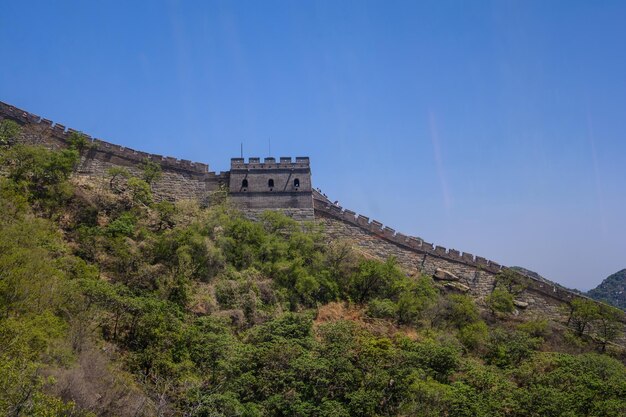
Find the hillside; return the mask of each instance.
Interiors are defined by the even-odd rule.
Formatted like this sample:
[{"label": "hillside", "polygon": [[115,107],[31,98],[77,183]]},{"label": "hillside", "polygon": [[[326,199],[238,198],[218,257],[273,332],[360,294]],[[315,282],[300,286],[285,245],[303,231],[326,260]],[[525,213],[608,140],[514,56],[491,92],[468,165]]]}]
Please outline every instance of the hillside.
[{"label": "hillside", "polygon": [[[416,272],[394,257],[379,260],[325,229],[331,222],[297,222],[277,211],[265,211],[253,222],[231,204],[227,193],[217,190],[204,206],[193,200],[169,201],[156,199],[152,189],[162,174],[160,166],[147,160],[134,172],[114,166],[101,179],[75,176],[80,160],[89,150],[81,134],[71,134],[67,149],[51,150],[36,146],[12,145],[20,127],[3,120],[0,134],[0,414],[19,416],[489,416],[549,416],[570,415],[623,416],[626,412],[626,372],[623,349],[616,344],[622,327],[615,310],[584,299],[573,299],[561,322],[524,314],[518,298],[526,285],[506,269],[498,270],[486,297],[472,297],[449,271]],[[370,237],[368,246],[384,244]]]},{"label": "hillside", "polygon": [[626,269],[622,269],[606,278],[595,288],[587,292],[588,296],[597,300],[604,301],[621,309],[626,311]]}]

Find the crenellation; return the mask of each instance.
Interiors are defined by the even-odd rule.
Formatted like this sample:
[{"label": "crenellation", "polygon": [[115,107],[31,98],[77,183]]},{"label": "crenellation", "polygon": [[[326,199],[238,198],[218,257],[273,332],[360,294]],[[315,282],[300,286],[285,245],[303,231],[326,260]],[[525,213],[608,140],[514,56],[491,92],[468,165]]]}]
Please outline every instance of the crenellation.
[{"label": "crenellation", "polygon": [[[330,204],[328,199],[318,191],[314,201],[311,180],[310,161],[308,157],[279,157],[265,157],[262,162],[260,157],[231,158],[230,171],[217,173],[210,171],[208,164],[143,152],[87,136],[92,146],[83,156],[76,175],[86,177],[106,177],[111,167],[126,167],[135,175],[140,174],[140,164],[147,159],[160,164],[163,171],[162,178],[153,184],[154,195],[159,200],[197,199],[202,202],[209,201],[210,194],[227,185],[231,200],[252,218],[269,209],[280,210],[298,220],[315,220],[323,224],[329,236],[353,239],[357,246],[374,257],[383,258],[394,256],[404,268],[431,275],[438,269],[442,269],[459,278],[459,284],[480,302],[488,296],[494,287],[495,275],[506,268],[496,262],[464,252],[425,242],[419,238],[405,235],[382,223],[335,204]],[[37,128],[24,133],[21,139],[26,143],[35,143],[54,148],[67,146],[67,139],[75,130],[0,102],[0,119],[9,118],[23,125],[32,125]],[[518,273],[528,281],[528,290],[521,296],[521,302],[529,304],[524,308],[524,314],[549,314],[555,317],[560,314],[559,305],[580,296],[560,286],[552,285]]]},{"label": "crenellation", "polygon": [[463,252],[461,257],[463,261],[468,262],[473,264],[474,262],[474,255],[470,253],[464,252]]},{"label": "crenellation", "polygon": [[[138,158],[143,160],[144,159],[150,159],[150,154],[149,154],[145,152],[137,151],[133,151],[133,155]],[[166,161],[168,161],[164,158],[161,160]]]},{"label": "crenellation", "polygon": [[492,270],[497,271],[501,270],[502,266],[500,264],[493,261],[489,260],[489,265],[488,265]]},{"label": "crenellation", "polygon": [[369,230],[373,232],[374,233],[379,234],[382,232],[383,228],[383,224],[375,220],[372,220],[369,225]]},{"label": "crenellation", "polygon": [[369,223],[370,219],[367,217],[362,215],[358,215],[357,220],[357,224],[362,225],[360,226],[366,227]]},{"label": "crenellation", "polygon": [[420,250],[421,250],[422,244],[423,243],[419,240],[415,238],[411,237],[409,237],[406,242],[409,247],[413,249]]},{"label": "crenellation", "polygon": [[394,239],[395,241],[402,244],[406,244],[407,242],[408,236],[405,235],[399,232],[396,232]]},{"label": "crenellation", "polygon": [[29,113],[24,112],[22,115],[22,116],[28,124],[29,123],[40,123],[41,119],[42,119],[40,116]]},{"label": "crenellation", "polygon": [[344,210],[341,214],[341,218],[346,221],[353,224],[357,224],[356,215],[356,213],[352,211],[348,210]]},{"label": "crenellation", "polygon": [[342,212],[342,208],[339,206],[334,205],[330,206],[330,211],[338,215],[341,215]]},{"label": "crenellation", "polygon": [[393,239],[396,232],[395,231],[395,230],[389,227],[384,227],[383,232],[383,234],[386,238]]},{"label": "crenellation", "polygon": [[476,264],[483,266],[487,266],[488,262],[486,258],[482,257],[476,256],[475,260]]}]

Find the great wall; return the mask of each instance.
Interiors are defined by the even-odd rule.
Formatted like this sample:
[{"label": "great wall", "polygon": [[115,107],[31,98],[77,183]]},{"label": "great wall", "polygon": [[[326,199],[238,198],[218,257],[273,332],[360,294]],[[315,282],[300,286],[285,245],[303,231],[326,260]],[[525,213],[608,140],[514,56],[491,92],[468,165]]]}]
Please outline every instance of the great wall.
[{"label": "great wall", "polygon": [[[122,166],[133,172],[139,172],[139,165],[147,159],[160,164],[163,172],[162,179],[154,184],[154,192],[159,198],[171,200],[194,199],[207,202],[212,192],[227,189],[232,201],[253,218],[260,212],[269,209],[278,209],[299,220],[312,220],[322,225],[329,239],[342,239],[348,241],[359,251],[367,256],[383,259],[394,256],[407,273],[424,273],[432,276],[447,290],[468,293],[481,304],[496,286],[496,274],[506,267],[485,258],[457,250],[444,248],[398,232],[380,222],[334,204],[314,188],[311,180],[310,161],[305,157],[282,157],[277,161],[273,158],[249,158],[247,163],[243,158],[231,158],[231,171],[217,173],[211,172],[208,165],[134,150],[85,135],[91,145],[83,155],[77,171],[78,176],[104,178],[111,167]],[[516,315],[549,318],[560,324],[567,319],[567,309],[562,307],[576,298],[585,297],[559,285],[514,272],[527,289],[515,296]],[[77,131],[4,103],[0,102],[0,120],[11,119],[22,126],[20,141],[55,148],[66,147],[68,136]],[[622,336],[617,342],[626,347],[626,337]],[[622,317],[622,322],[626,325],[626,318]]]}]

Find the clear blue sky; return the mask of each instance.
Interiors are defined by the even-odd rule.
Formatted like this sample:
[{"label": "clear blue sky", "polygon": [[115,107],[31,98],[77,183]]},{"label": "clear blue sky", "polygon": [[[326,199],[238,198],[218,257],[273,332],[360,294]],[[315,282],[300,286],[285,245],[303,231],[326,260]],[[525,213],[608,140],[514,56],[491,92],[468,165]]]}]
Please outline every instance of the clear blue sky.
[{"label": "clear blue sky", "polygon": [[225,170],[243,140],[245,156],[267,156],[270,137],[273,156],[311,156],[314,184],[342,205],[404,232],[447,247],[468,251],[508,265],[522,265],[573,288],[589,289],[626,264],[626,1],[474,1],[275,1],[191,2],[129,1],[21,2],[0,0],[0,99],[97,137],[138,149],[208,163],[215,171]]}]

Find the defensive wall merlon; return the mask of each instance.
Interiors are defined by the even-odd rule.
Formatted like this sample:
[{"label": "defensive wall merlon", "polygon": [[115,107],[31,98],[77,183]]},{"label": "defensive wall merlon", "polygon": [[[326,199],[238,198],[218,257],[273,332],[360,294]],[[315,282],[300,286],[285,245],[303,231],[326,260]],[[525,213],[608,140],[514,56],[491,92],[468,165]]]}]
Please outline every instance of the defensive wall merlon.
[{"label": "defensive wall merlon", "polygon": [[23,126],[35,126],[40,129],[40,133],[47,133],[56,140],[67,145],[67,140],[72,133],[79,133],[85,137],[91,144],[91,148],[97,151],[115,156],[126,160],[133,164],[140,163],[147,159],[160,164],[163,168],[177,171],[181,171],[198,176],[213,177],[226,177],[228,173],[217,173],[209,171],[208,164],[177,159],[177,158],[148,153],[136,150],[107,142],[103,140],[95,138],[76,130],[15,107],[0,101],[0,119],[9,119],[14,121]]},{"label": "defensive wall merlon", "polygon": [[371,220],[367,217],[337,205],[325,202],[318,199],[314,199],[314,209],[358,227],[372,234],[396,244],[412,250],[446,259],[451,261],[458,262],[471,266],[477,267],[493,273],[497,273],[504,267],[498,263],[466,252],[462,252],[454,249],[449,249],[426,242],[419,238],[408,236],[396,231],[393,229],[376,220]]},{"label": "defensive wall merlon", "polygon": [[294,162],[291,157],[280,157],[278,161],[273,157],[264,157],[262,162],[260,157],[249,157],[246,163],[244,158],[231,158],[231,170],[246,170],[261,169],[265,170],[272,169],[290,169],[301,168],[306,169],[310,168],[310,162],[309,157],[296,157]]},{"label": "defensive wall merlon", "polygon": [[[15,107],[0,101],[0,120],[10,119],[23,126],[33,126],[37,128],[37,135],[44,136],[49,135],[59,146],[67,146],[69,136],[76,132],[82,134],[90,143],[96,159],[101,155],[112,156],[125,160],[130,165],[137,165],[147,159],[160,164],[163,169],[183,173],[202,181],[228,181],[231,172],[214,173],[210,171],[207,164],[138,151],[89,136],[81,132]],[[333,204],[319,193],[313,192],[313,207],[316,215],[325,215],[345,222],[378,237],[386,240],[410,251],[466,265],[495,274],[506,268],[498,263],[470,253],[449,249],[426,242],[419,238],[408,236],[396,231],[380,222]],[[262,170],[267,172],[273,170],[302,170],[310,172],[310,162],[308,157],[296,157],[294,162],[291,157],[281,157],[277,160],[271,157],[266,158],[250,157],[247,162],[242,158],[231,158],[231,171],[237,172]],[[575,298],[587,298],[555,283],[549,283],[515,271],[519,276],[524,277],[530,289],[561,301],[568,302]]]},{"label": "defensive wall merlon", "polygon": [[[317,191],[314,195],[314,208],[317,215],[325,215],[345,222],[378,237],[411,251],[465,265],[495,274],[507,268],[501,264],[473,254],[428,243],[419,238],[408,236],[396,231],[380,222],[369,218],[335,204],[330,203],[327,199],[321,198]],[[598,301],[572,291],[555,283],[546,282],[515,270],[517,275],[523,278],[529,289],[563,302],[569,302],[576,298],[584,298],[596,302]],[[626,322],[626,316],[621,320]]]}]

